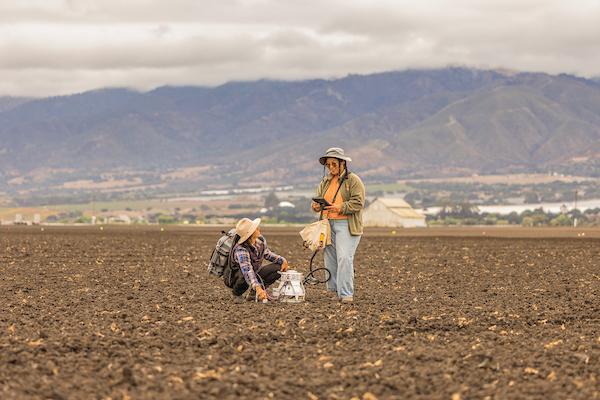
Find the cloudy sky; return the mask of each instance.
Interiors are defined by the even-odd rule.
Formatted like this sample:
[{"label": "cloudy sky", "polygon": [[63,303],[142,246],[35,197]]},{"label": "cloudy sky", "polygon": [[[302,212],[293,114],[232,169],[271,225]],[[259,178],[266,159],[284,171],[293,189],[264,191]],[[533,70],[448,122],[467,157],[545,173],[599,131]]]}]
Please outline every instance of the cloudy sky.
[{"label": "cloudy sky", "polygon": [[486,68],[502,67],[522,71],[540,71],[555,74],[563,72],[585,77],[600,77],[600,0],[25,0],[0,0],[0,96],[46,96],[75,93],[105,87],[129,87],[146,90],[165,85],[200,85],[215,86],[231,80],[331,78],[393,70],[455,66]]}]

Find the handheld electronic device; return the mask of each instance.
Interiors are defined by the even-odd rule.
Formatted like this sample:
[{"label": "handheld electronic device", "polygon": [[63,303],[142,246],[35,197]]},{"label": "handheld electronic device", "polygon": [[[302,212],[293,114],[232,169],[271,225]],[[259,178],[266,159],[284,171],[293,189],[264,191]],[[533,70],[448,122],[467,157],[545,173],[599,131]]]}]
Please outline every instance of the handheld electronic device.
[{"label": "handheld electronic device", "polygon": [[312,200],[317,203],[322,204],[320,205],[327,207],[332,205],[324,198],[322,197],[313,197]]}]

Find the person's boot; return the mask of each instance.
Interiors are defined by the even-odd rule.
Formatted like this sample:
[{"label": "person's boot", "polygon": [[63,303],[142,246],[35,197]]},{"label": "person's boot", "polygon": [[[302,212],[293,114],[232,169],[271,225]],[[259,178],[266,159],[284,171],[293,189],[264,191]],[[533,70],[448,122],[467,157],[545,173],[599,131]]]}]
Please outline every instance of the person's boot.
[{"label": "person's boot", "polygon": [[257,299],[257,295],[255,289],[251,288],[253,289],[248,290],[248,291],[246,295],[246,301],[256,301]]},{"label": "person's boot", "polygon": [[232,301],[235,303],[240,303],[244,301],[244,300],[243,296],[232,293]]}]

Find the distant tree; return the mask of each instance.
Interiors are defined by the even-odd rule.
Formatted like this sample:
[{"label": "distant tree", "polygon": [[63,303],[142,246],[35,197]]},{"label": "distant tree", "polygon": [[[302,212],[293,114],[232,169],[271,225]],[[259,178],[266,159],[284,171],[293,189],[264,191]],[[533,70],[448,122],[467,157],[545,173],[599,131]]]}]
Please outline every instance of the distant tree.
[{"label": "distant tree", "polygon": [[447,198],[443,198],[441,201],[441,209],[438,215],[440,219],[445,219],[445,218],[453,213],[455,209],[456,205],[451,199]]},{"label": "distant tree", "polygon": [[521,224],[524,226],[532,226],[533,224],[533,218],[528,216],[523,218]]},{"label": "distant tree", "polygon": [[539,203],[539,201],[537,193],[533,192],[525,192],[524,195],[525,199],[525,203],[530,204],[534,204]]},{"label": "distant tree", "polygon": [[570,214],[573,218],[577,218],[579,219],[583,217],[583,214],[577,209],[573,209],[567,214]]},{"label": "distant tree", "polygon": [[522,220],[527,217],[531,217],[533,214],[534,213],[530,210],[524,210],[520,215],[521,220]]},{"label": "distant tree", "polygon": [[286,211],[282,211],[277,217],[278,222],[291,222],[289,217],[289,213]]},{"label": "distant tree", "polygon": [[447,217],[444,221],[444,225],[460,225],[461,221],[460,219],[453,218]]},{"label": "distant tree", "polygon": [[493,225],[496,223],[497,219],[496,215],[494,214],[489,214],[485,219],[485,224],[488,225]]},{"label": "distant tree", "polygon": [[531,216],[533,225],[537,225],[540,226],[548,224],[549,220],[550,220],[548,216],[544,214],[536,214],[536,215]]},{"label": "distant tree", "polygon": [[422,198],[422,202],[421,204],[423,208],[427,208],[432,206],[436,204],[437,198],[434,196],[425,196]]},{"label": "distant tree", "polygon": [[175,218],[172,216],[165,215],[161,215],[156,218],[156,219],[159,224],[171,224],[175,222]]},{"label": "distant tree", "polygon": [[456,206],[455,211],[456,216],[460,218],[473,218],[477,216],[478,214],[478,208],[467,201],[462,202]]},{"label": "distant tree", "polygon": [[557,217],[553,219],[550,221],[550,225],[555,226],[571,226],[574,224],[573,223],[572,219],[567,216],[563,214],[562,214]]},{"label": "distant tree", "polygon": [[410,192],[405,195],[404,200],[409,203],[412,207],[415,207],[422,199],[422,195],[420,191],[416,190],[417,191]]},{"label": "distant tree", "polygon": [[277,207],[279,203],[279,199],[274,192],[271,192],[265,199],[265,207],[269,209],[273,209]]},{"label": "distant tree", "polygon": [[58,217],[55,215],[49,215],[46,219],[46,221],[50,222],[54,222],[58,221]]},{"label": "distant tree", "polygon": [[444,219],[448,217],[460,219],[471,218],[477,219],[479,216],[478,212],[478,208],[467,201],[463,201],[457,204],[451,199],[446,198],[442,200],[441,210],[439,214],[438,213],[439,218]]},{"label": "distant tree", "polygon": [[545,213],[541,207],[540,208],[534,209],[532,215],[545,215]]},{"label": "distant tree", "polygon": [[517,213],[513,211],[507,217],[507,219],[510,224],[520,224],[522,219]]},{"label": "distant tree", "polygon": [[155,213],[151,214],[148,214],[148,220],[151,222],[156,222],[158,217],[162,215],[161,213]]}]

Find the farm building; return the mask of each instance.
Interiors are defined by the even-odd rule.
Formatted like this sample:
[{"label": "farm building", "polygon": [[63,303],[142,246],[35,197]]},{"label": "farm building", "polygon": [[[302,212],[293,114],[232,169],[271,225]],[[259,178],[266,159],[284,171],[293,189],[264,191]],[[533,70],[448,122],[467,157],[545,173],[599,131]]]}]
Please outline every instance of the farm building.
[{"label": "farm building", "polygon": [[400,198],[382,198],[381,197],[373,200],[363,211],[363,223],[365,227],[426,227],[426,216],[417,212],[404,200]]}]

